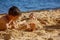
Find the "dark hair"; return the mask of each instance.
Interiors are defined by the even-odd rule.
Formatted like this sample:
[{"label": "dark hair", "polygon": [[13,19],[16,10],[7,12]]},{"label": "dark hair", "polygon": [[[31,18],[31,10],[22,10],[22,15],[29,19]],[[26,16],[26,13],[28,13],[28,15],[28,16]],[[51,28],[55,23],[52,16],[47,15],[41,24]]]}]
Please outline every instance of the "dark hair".
[{"label": "dark hair", "polygon": [[20,11],[16,6],[13,6],[9,9],[8,14],[10,15],[17,16],[22,13]]}]

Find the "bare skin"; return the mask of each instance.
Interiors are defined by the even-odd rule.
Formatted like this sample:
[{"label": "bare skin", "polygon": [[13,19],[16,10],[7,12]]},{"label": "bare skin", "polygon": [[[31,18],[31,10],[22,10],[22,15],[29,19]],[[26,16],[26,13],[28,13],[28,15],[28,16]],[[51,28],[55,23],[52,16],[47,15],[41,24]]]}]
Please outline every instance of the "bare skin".
[{"label": "bare skin", "polygon": [[11,29],[15,27],[13,25],[13,21],[14,21],[19,17],[17,16],[8,15],[8,19],[9,21],[6,26],[8,26],[6,27]]}]

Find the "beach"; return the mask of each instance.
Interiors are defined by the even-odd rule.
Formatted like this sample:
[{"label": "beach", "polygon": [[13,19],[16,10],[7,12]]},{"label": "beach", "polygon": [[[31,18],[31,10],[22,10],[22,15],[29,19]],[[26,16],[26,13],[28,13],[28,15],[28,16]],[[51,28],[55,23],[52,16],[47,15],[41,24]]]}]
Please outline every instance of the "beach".
[{"label": "beach", "polygon": [[[22,15],[19,17],[19,19],[16,20],[16,24],[15,24],[15,27],[16,25],[19,25],[20,28],[22,27],[22,29],[19,30],[18,29],[9,29],[5,31],[0,31],[0,40],[60,40],[60,9],[54,9],[54,10],[38,10],[38,11],[29,11],[29,12],[22,12]],[[37,29],[32,31],[28,31],[29,30],[25,31],[26,28],[24,28],[22,27],[23,25],[19,25],[19,24],[21,24],[22,22],[26,21],[25,23],[29,24],[29,23],[35,23]],[[25,19],[21,21],[21,18],[26,17],[26,18],[29,18],[29,15],[32,13],[33,13],[34,19],[33,20],[27,19],[27,20]],[[2,14],[0,15],[0,18],[3,16],[7,14]],[[21,27],[20,27],[21,26]],[[25,26],[24,26],[25,27]]]}]

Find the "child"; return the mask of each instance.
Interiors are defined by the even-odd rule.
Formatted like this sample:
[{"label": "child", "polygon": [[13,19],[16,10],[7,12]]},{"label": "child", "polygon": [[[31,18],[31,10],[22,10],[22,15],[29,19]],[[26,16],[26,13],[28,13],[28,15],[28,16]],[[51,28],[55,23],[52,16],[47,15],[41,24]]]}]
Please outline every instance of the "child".
[{"label": "child", "polygon": [[[19,16],[20,15],[21,15],[20,11],[16,6],[12,6],[9,10],[7,15],[4,16],[0,18],[0,31],[3,31],[7,29],[8,28],[10,28],[11,23],[12,25],[14,20],[15,21]],[[14,26],[11,26],[12,27],[14,28]]]}]

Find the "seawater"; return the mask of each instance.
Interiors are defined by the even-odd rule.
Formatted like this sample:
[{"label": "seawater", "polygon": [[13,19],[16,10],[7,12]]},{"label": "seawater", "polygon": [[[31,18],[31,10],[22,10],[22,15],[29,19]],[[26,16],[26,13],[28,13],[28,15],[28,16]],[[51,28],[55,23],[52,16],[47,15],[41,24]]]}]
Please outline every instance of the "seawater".
[{"label": "seawater", "polygon": [[12,6],[16,6],[22,11],[28,11],[35,10],[39,10],[49,8],[56,8],[60,7],[60,0],[0,0],[0,13],[7,13],[10,7]]}]

